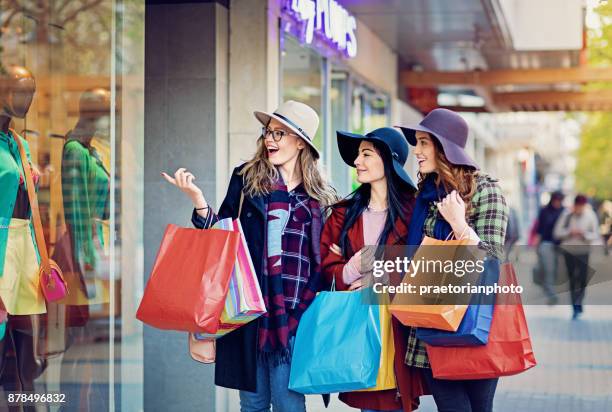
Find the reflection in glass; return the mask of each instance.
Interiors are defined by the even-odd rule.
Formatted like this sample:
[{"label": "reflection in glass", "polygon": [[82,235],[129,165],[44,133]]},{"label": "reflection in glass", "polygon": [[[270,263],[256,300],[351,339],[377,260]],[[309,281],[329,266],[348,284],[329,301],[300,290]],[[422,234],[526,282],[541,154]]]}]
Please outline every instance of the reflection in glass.
[{"label": "reflection in glass", "polygon": [[[5,73],[13,66],[26,66],[36,79],[36,94],[26,115],[13,117],[11,127],[19,131],[29,144],[32,164],[39,172],[39,202],[45,238],[50,254],[60,265],[69,284],[69,297],[58,303],[43,303],[44,313],[22,316],[18,326],[11,313],[5,338],[0,341],[0,383],[5,392],[19,387],[32,389],[39,393],[53,391],[66,393],[69,402],[49,408],[73,411],[108,410],[111,404],[111,386],[118,375],[113,372],[115,340],[109,342],[112,335],[121,346],[120,326],[121,288],[119,276],[110,276],[110,240],[118,231],[110,226],[110,175],[117,163],[111,156],[111,109],[112,105],[111,84],[116,84],[114,97],[121,95],[122,80],[111,67],[118,62],[136,75],[143,67],[141,61],[133,59],[129,51],[142,46],[144,1],[86,0],[26,0],[20,1],[0,0],[0,73]],[[112,47],[113,28],[125,46]],[[6,393],[0,393],[0,410],[5,410]],[[132,86],[126,86],[137,98],[142,91]],[[13,101],[25,101],[27,96],[19,93]],[[135,112],[141,106],[133,105],[130,109]],[[121,26],[124,18],[129,30]],[[15,204],[22,198],[15,194]]]},{"label": "reflection in glass", "polygon": [[[322,68],[323,66],[323,57],[313,50],[301,46],[295,38],[287,34],[283,38],[282,63],[282,83],[283,101],[290,100],[294,100],[302,102],[309,105],[319,114],[322,126],[323,122],[323,107],[322,100],[323,78]],[[315,146],[320,150],[324,147],[322,139],[323,127],[319,127],[313,141]]]},{"label": "reflection in glass", "polygon": [[[100,88],[83,92],[79,104],[79,119],[75,127],[67,133],[62,153],[61,172],[61,180],[65,226],[56,243],[54,256],[59,265],[64,264],[65,275],[71,292],[64,303],[68,305],[89,305],[109,302],[108,285],[102,281],[109,279],[109,270],[107,230],[108,226],[110,191],[109,173],[97,148],[107,151],[108,143],[96,137],[100,121],[110,114],[110,91]],[[103,130],[102,135],[108,135]]]},{"label": "reflection in glass", "polygon": [[[365,85],[354,83],[351,98],[351,106],[352,110],[351,117],[351,132],[364,134],[377,128],[389,126],[390,117],[390,108],[389,97],[382,93],[378,93]],[[355,169],[351,169],[351,191],[356,189],[359,185],[356,178],[356,173]]]},{"label": "reflection in glass", "polygon": [[[39,314],[43,316],[47,310],[38,275],[38,257],[30,218],[32,211],[30,197],[35,193],[39,175],[33,170],[28,143],[12,127],[14,118],[23,119],[29,112],[36,89],[35,81],[31,71],[24,67],[16,65],[10,65],[2,68],[0,76],[0,182],[3,190],[0,194],[0,306],[1,335],[0,339],[0,383],[4,391],[34,391],[34,381],[44,370],[47,364],[44,359],[38,360],[36,354],[36,344]],[[6,410],[19,410],[21,405],[7,406],[5,396],[0,401],[0,406]],[[31,171],[32,181],[26,179],[26,169]],[[29,406],[24,406],[24,410],[34,410]]]},{"label": "reflection in glass", "polygon": [[337,143],[336,130],[348,130],[348,116],[349,112],[348,89],[348,73],[339,71],[333,71],[331,77],[330,103],[331,115],[331,136],[330,136],[332,152],[332,159],[331,163],[332,169],[332,181],[339,195],[344,196],[348,195],[350,189],[349,176],[349,171],[340,154]]}]

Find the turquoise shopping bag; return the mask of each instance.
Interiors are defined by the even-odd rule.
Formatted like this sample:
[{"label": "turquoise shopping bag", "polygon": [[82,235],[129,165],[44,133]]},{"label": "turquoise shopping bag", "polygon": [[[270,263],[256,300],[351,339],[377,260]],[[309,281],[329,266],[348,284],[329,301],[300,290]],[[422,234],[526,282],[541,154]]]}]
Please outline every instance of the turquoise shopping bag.
[{"label": "turquoise shopping bag", "polygon": [[380,311],[378,306],[368,304],[362,293],[369,293],[369,290],[349,292],[320,292],[311,305],[303,315],[298,327],[292,358],[289,385],[289,389],[304,394],[321,394],[343,392],[369,388],[375,386],[381,357]]}]

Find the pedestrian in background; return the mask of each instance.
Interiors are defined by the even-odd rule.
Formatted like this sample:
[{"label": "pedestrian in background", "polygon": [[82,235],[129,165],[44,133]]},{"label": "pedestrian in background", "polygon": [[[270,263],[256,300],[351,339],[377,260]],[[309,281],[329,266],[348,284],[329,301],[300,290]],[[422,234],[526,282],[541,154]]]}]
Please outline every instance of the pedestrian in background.
[{"label": "pedestrian in background", "polygon": [[604,200],[601,205],[599,209],[600,232],[603,239],[605,255],[609,255],[609,252],[612,234],[612,201],[608,200]]},{"label": "pedestrian in background", "polygon": [[549,203],[540,210],[537,220],[537,224],[535,229],[537,234],[536,240],[538,261],[536,269],[540,281],[548,300],[548,305],[553,305],[557,303],[558,299],[554,290],[558,269],[558,247],[559,241],[554,238],[553,231],[558,220],[564,210],[562,204],[564,197],[563,193],[558,190],[552,193]]},{"label": "pedestrian in background", "polygon": [[596,214],[588,203],[588,198],[584,195],[580,194],[575,197],[573,208],[562,213],[554,228],[553,235],[558,240],[566,263],[570,284],[570,291],[573,309],[573,319],[577,319],[583,313],[583,300],[587,283],[589,255],[591,250],[591,246],[599,240],[598,221]]},{"label": "pedestrian in background", "polygon": [[508,224],[507,226],[504,247],[505,256],[508,261],[513,247],[518,241],[520,237],[520,226],[519,222],[518,215],[514,207],[509,207],[509,213]]}]

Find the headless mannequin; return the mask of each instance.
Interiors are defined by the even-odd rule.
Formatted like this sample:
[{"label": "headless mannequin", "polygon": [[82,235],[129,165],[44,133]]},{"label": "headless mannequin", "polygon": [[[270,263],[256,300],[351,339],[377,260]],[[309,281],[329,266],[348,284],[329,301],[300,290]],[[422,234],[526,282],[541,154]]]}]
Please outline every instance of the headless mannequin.
[{"label": "headless mannequin", "polygon": [[[6,337],[0,343],[0,353],[2,357],[0,368],[0,376],[2,376],[2,384],[6,391],[34,391],[34,380],[42,370],[42,364],[37,361],[34,352],[34,342],[32,326],[29,315],[19,315],[15,316],[9,315]],[[12,136],[9,131],[9,126],[13,118],[24,119],[31,105],[36,88],[33,75],[25,68],[20,66],[10,66],[6,74],[0,77],[0,130],[4,133]],[[12,365],[11,359],[8,355],[12,350],[15,354],[16,365]],[[24,164],[27,164],[27,160],[23,159]],[[24,407],[24,410],[29,410],[29,407]]]},{"label": "headless mannequin", "polygon": [[33,76],[26,68],[19,66],[10,66],[7,71],[7,75],[0,77],[0,131],[8,133],[10,123],[13,117],[23,119],[26,115],[31,105],[35,91],[35,82]]}]

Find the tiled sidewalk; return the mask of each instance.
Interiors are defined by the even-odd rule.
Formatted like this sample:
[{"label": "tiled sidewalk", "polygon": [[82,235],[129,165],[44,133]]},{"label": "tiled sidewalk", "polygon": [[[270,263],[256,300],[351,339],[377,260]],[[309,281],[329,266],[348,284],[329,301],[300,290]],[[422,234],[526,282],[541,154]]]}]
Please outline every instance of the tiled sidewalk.
[{"label": "tiled sidewalk", "polygon": [[579,321],[569,321],[571,312],[568,306],[559,306],[551,308],[539,306],[526,307],[533,343],[538,365],[526,373],[512,377],[503,378],[500,382],[495,405],[495,411],[612,411],[612,306],[585,307],[585,316]]},{"label": "tiled sidewalk", "polygon": [[[585,316],[579,321],[570,321],[571,311],[567,304],[554,307],[536,306],[525,307],[538,365],[534,368],[522,374],[501,379],[497,391],[494,410],[502,412],[545,412],[556,411],[581,412],[588,411],[599,412],[612,411],[612,306],[585,307]],[[308,412],[321,412],[325,410],[319,397],[308,396]],[[428,412],[437,411],[431,396],[423,397],[419,411]],[[355,411],[334,399],[328,411]]]}]

